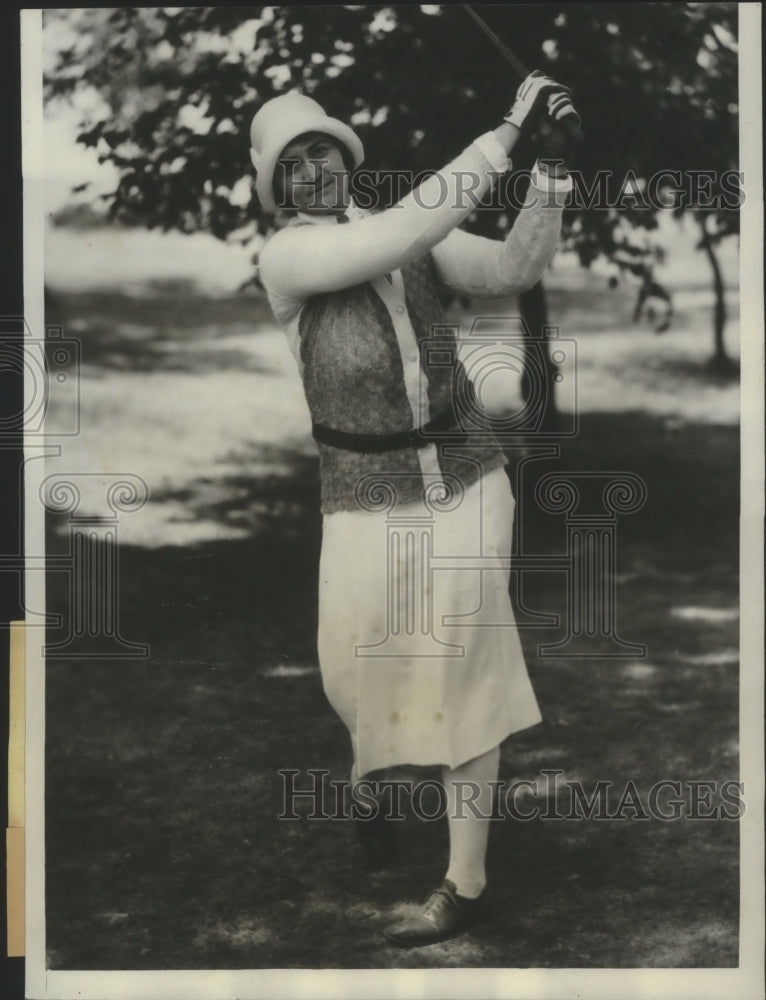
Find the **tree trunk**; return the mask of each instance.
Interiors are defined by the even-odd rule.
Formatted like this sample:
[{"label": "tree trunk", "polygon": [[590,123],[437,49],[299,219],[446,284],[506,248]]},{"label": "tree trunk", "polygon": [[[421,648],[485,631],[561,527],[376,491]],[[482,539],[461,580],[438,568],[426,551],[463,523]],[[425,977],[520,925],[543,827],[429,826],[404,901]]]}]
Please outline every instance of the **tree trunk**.
[{"label": "tree trunk", "polygon": [[[548,324],[547,305],[543,283],[540,281],[531,288],[519,295],[519,306],[522,318],[529,333],[529,338],[525,346],[524,368],[521,383],[522,397],[526,403],[536,396],[541,396],[542,417],[538,430],[550,432],[558,430],[559,422],[555,399],[555,385],[554,376],[557,370],[550,356],[550,343],[545,334],[545,328]],[[543,384],[538,386],[542,374]]]},{"label": "tree trunk", "polygon": [[725,299],[725,292],[722,273],[713,242],[706,226],[706,217],[698,217],[702,235],[700,245],[706,254],[712,270],[715,299],[714,312],[714,352],[709,363],[711,370],[724,374],[732,372],[734,365],[726,352],[724,340],[724,333],[727,317]]}]

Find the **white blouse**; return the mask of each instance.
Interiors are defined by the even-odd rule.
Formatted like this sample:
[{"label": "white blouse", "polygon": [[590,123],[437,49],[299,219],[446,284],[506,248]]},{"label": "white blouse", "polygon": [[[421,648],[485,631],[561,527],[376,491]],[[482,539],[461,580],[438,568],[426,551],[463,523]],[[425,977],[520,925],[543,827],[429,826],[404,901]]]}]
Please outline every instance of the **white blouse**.
[{"label": "white blouse", "polygon": [[[473,297],[499,298],[519,294],[539,281],[559,242],[562,209],[572,188],[572,178],[556,179],[534,167],[525,203],[504,241],[472,235],[456,228],[471,213],[500,174],[511,167],[507,154],[493,132],[481,136],[451,162],[390,208],[379,213],[368,213],[352,204],[346,212],[350,223],[338,226],[336,215],[299,213],[291,225],[276,233],[265,245],[260,256],[260,274],[275,316],[285,331],[298,367],[302,374],[299,331],[301,310],[308,297],[370,282],[388,311],[400,350],[406,391],[415,427],[428,422],[427,395],[423,392],[419,349],[406,304],[401,267],[430,251],[441,283],[458,293]],[[440,471],[434,444],[418,450],[422,472],[433,475]]]},{"label": "white blouse", "polygon": [[350,225],[337,226],[335,216],[300,213],[295,221],[314,225],[288,226],[269,239],[260,256],[260,274],[279,319],[286,318],[311,295],[351,287],[394,271],[431,250],[441,282],[458,292],[472,297],[506,297],[536,284],[553,253],[559,236],[561,211],[572,186],[571,177],[557,180],[534,168],[525,203],[505,241],[471,235],[456,228],[474,210],[499,174],[510,168],[510,161],[495,135],[491,132],[482,135],[442,170],[430,176],[405,197],[384,212],[369,214],[352,207]]}]

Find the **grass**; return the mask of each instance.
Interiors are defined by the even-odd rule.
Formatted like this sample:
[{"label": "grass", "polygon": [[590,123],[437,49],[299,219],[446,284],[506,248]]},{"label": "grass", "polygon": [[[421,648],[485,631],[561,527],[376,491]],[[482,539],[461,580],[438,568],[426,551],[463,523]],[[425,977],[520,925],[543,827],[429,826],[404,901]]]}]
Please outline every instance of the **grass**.
[{"label": "grass", "polygon": [[[401,866],[373,879],[361,873],[352,831],[345,822],[280,821],[280,768],[327,768],[334,779],[347,775],[347,734],[325,701],[316,664],[316,583],[320,533],[317,468],[298,382],[285,344],[257,297],[213,299],[179,288],[129,295],[112,290],[56,292],[52,317],[82,341],[81,429],[49,471],[139,474],[150,485],[150,503],[120,520],[120,634],[149,644],[147,661],[50,660],[47,691],[47,932],[51,969],[540,967],[727,967],[738,961],[738,828],[736,822],[695,820],[534,820],[496,823],[489,853],[489,920],[451,944],[401,952],[384,945],[381,925],[431,890],[443,874],[447,829],[409,817],[401,830],[406,849]],[[581,430],[563,442],[559,459],[532,462],[518,488],[526,552],[562,552],[564,519],[538,510],[531,496],[536,478],[553,470],[631,470],[648,484],[646,506],[618,522],[618,615],[622,638],[647,644],[646,659],[545,660],[537,647],[562,637],[562,629],[527,627],[520,631],[545,721],[503,746],[501,778],[539,780],[543,768],[561,769],[561,781],[635,783],[643,800],[659,779],[720,782],[738,778],[738,393],[736,383],[715,380],[703,370],[709,343],[707,306],[690,296],[676,327],[662,337],[628,326],[629,305],[585,277],[580,288],[552,289],[551,304],[563,334],[577,338]],[[526,573],[522,595],[525,608],[563,614],[567,597],[561,572]],[[67,612],[66,581],[51,573],[48,608]],[[66,551],[68,524],[51,515],[49,552]],[[102,487],[96,475],[83,495],[84,510],[103,513]],[[50,421],[64,420],[73,400],[53,397]]]}]

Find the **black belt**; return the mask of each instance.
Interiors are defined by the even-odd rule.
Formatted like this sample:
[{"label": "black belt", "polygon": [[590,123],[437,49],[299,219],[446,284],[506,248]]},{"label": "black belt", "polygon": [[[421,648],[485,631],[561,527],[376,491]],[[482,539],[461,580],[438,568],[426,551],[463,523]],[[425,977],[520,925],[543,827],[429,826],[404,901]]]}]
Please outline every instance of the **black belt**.
[{"label": "black belt", "polygon": [[[384,452],[409,447],[421,448],[431,444],[434,440],[445,441],[445,432],[456,426],[456,419],[452,407],[448,407],[422,427],[384,435],[352,433],[336,430],[317,423],[312,423],[312,434],[317,442],[337,448],[359,452]],[[465,432],[456,428],[454,435],[449,435],[449,440],[465,440],[466,436]]]}]

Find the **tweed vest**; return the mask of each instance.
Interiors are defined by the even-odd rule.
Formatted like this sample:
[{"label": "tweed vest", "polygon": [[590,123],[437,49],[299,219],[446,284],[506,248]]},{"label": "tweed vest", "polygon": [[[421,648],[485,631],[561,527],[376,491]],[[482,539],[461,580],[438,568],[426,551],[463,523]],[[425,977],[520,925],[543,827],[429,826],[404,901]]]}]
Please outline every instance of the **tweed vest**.
[{"label": "tweed vest", "polygon": [[422,401],[415,415],[406,390],[401,352],[389,311],[371,283],[313,296],[303,305],[299,320],[300,353],[305,393],[313,423],[351,434],[386,435],[405,432],[439,416],[452,409],[451,424],[423,449],[411,445],[373,454],[319,443],[322,512],[392,509],[400,505],[435,498],[437,503],[459,503],[463,490],[491,470],[506,463],[505,456],[475,407],[470,383],[458,358],[455,328],[448,325],[438,296],[435,269],[429,253],[402,268],[407,310],[420,353],[419,368]]}]

